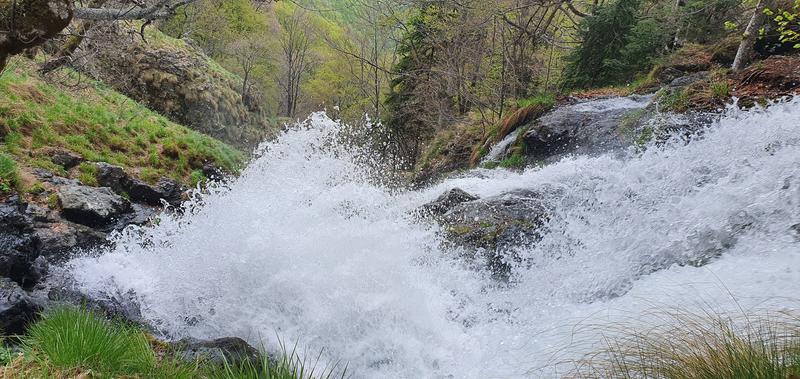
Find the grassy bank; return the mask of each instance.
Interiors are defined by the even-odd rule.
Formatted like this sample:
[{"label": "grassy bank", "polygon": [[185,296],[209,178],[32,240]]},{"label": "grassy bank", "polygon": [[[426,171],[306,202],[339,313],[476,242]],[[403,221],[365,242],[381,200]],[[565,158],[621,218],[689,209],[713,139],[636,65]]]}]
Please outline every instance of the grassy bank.
[{"label": "grassy bank", "polygon": [[33,325],[26,336],[21,337],[21,345],[16,349],[4,348],[0,350],[0,378],[118,378],[141,379],[281,379],[346,377],[346,373],[333,374],[335,370],[316,370],[292,352],[274,361],[269,359],[266,354],[257,362],[246,361],[236,364],[216,364],[207,360],[186,361],[177,357],[167,344],[156,341],[137,328],[118,321],[110,321],[95,313],[71,308],[61,308],[46,313],[42,320]]},{"label": "grassy bank", "polygon": [[151,183],[164,175],[186,183],[198,180],[204,163],[211,163],[234,172],[244,161],[243,152],[212,138],[172,122],[102,84],[68,72],[56,82],[45,81],[36,74],[34,62],[18,56],[0,76],[0,179],[0,190],[20,185],[18,170],[27,171],[33,168],[44,168],[62,176],[79,177],[80,170],[67,171],[50,161],[50,154],[55,149],[67,150],[79,154],[89,161],[101,161],[125,167],[131,174]]}]

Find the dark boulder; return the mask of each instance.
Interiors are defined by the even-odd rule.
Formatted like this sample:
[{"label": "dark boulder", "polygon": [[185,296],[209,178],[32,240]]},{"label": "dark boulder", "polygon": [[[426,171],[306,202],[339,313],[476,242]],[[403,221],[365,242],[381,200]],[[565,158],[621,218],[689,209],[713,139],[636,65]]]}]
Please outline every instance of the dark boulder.
[{"label": "dark boulder", "polygon": [[63,305],[79,305],[84,308],[102,313],[111,318],[117,318],[146,328],[150,327],[142,316],[139,300],[133,291],[125,292],[116,291],[112,292],[87,292],[79,286],[71,276],[63,270],[57,270],[48,276],[46,280],[32,293],[48,307],[55,307]]},{"label": "dark boulder", "polygon": [[37,318],[41,309],[26,292],[21,289],[15,282],[7,278],[0,278],[0,331],[6,335],[20,335],[24,333],[28,325]]},{"label": "dark boulder", "polygon": [[442,215],[457,205],[467,202],[478,200],[478,197],[470,194],[459,188],[454,188],[441,195],[434,201],[423,206],[420,209],[422,215],[429,215],[438,216]]},{"label": "dark boulder", "polygon": [[58,149],[51,152],[51,161],[56,164],[63,167],[68,170],[76,166],[85,161],[85,159],[80,155],[67,150]]},{"label": "dark boulder", "polygon": [[228,175],[225,170],[218,166],[212,163],[207,163],[203,165],[202,171],[203,175],[210,181],[221,181]]},{"label": "dark boulder", "polygon": [[97,162],[95,165],[97,169],[96,174],[97,183],[102,187],[109,187],[115,192],[120,194],[125,192],[130,185],[131,180],[129,176],[122,167],[102,162]]},{"label": "dark boulder", "polygon": [[131,180],[128,190],[131,200],[145,203],[151,205],[161,205],[162,199],[173,205],[180,203],[183,190],[180,185],[176,181],[166,178],[161,178],[155,186],[150,185],[140,180],[136,179]]},{"label": "dark boulder", "polygon": [[229,337],[210,340],[200,340],[191,338],[180,340],[174,344],[175,350],[179,356],[188,361],[204,360],[211,363],[221,365],[227,362],[228,364],[235,365],[248,361],[259,366],[262,359],[261,353],[246,342],[239,338]]},{"label": "dark boulder", "polygon": [[10,278],[22,286],[29,287],[35,284],[39,278],[39,274],[31,269],[37,257],[40,242],[33,232],[33,219],[26,213],[27,204],[21,201],[15,196],[0,204],[0,276]]},{"label": "dark boulder", "polygon": [[86,226],[66,221],[46,223],[40,223],[36,225],[35,234],[41,242],[40,255],[47,258],[52,263],[60,263],[72,258],[72,254],[80,250],[96,248],[106,243],[106,234],[102,232]]},{"label": "dark boulder", "polygon": [[542,200],[541,194],[534,191],[518,190],[500,195],[477,200],[461,202],[453,206],[438,219],[444,230],[447,244],[458,249],[465,258],[489,269],[497,279],[507,280],[513,263],[522,263],[522,258],[515,253],[516,249],[532,245],[540,241],[550,216]]},{"label": "dark boulder", "polygon": [[73,185],[69,185],[59,188],[58,195],[62,211],[62,215],[68,220],[80,224],[92,227],[104,226],[113,222],[115,218],[132,211],[131,203],[124,198],[114,193],[108,188],[98,188]]}]

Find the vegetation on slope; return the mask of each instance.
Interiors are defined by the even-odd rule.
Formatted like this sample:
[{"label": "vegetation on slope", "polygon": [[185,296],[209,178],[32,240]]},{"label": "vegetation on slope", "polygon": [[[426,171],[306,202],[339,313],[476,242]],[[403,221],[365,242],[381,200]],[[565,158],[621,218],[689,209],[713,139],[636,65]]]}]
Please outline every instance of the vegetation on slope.
[{"label": "vegetation on slope", "polygon": [[[89,161],[101,161],[122,166],[143,179],[152,182],[162,176],[171,177],[185,183],[208,162],[234,172],[244,161],[244,155],[239,151],[223,143],[170,121],[100,83],[83,80],[76,89],[45,82],[34,73],[35,67],[32,61],[18,58],[0,75],[0,134],[4,142],[0,145],[0,179],[3,185],[11,187],[17,184],[9,158],[21,169],[43,168],[61,175],[77,176],[80,172],[69,173],[49,160],[52,149],[64,149],[81,155]],[[73,80],[78,81],[77,74],[67,73]]]}]

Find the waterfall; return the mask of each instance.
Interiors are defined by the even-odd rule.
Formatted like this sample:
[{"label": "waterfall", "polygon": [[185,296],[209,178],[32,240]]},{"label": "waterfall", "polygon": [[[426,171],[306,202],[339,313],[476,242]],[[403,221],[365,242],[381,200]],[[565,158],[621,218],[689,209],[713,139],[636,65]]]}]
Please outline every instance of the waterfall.
[{"label": "waterfall", "polygon": [[[800,236],[792,228],[800,222],[800,98],[753,111],[730,110],[691,143],[680,137],[625,154],[574,155],[547,166],[518,173],[499,170],[450,179],[424,190],[399,192],[370,184],[368,172],[348,158],[352,153],[334,143],[340,125],[319,113],[266,146],[239,178],[190,203],[183,217],[163,215],[155,227],[129,229],[115,237],[115,247],[70,262],[71,272],[86,292],[134,293],[141,305],[144,317],[166,336],[208,338],[236,335],[273,349],[278,337],[314,356],[324,349],[324,360],[346,362],[356,378],[476,378],[557,377],[570,368],[570,361],[595,348],[602,330],[591,326],[622,322],[632,327],[649,323],[655,309],[709,307],[718,312],[765,309],[794,309],[800,289]],[[415,219],[412,211],[454,186],[483,197],[518,189],[540,189],[551,213],[548,232],[537,245],[515,253],[524,256],[526,264],[514,267],[510,284],[497,283],[485,272],[466,265],[442,246],[439,227]]]}]

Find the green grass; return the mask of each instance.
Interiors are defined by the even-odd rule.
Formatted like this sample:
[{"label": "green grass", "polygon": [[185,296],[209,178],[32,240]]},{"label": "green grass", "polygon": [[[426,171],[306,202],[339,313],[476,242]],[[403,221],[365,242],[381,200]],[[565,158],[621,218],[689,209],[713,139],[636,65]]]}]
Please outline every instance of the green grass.
[{"label": "green grass", "polygon": [[760,318],[749,317],[739,320],[726,317],[679,313],[666,316],[666,325],[643,331],[624,330],[605,340],[606,349],[589,356],[579,364],[574,377],[583,378],[621,378],[686,379],[790,379],[800,377],[800,320],[786,315],[777,315]]},{"label": "green grass", "polygon": [[154,340],[138,328],[117,320],[109,320],[95,312],[66,307],[52,310],[44,314],[41,320],[34,324],[22,338],[22,353],[16,353],[7,348],[0,348],[0,378],[46,378],[61,379],[81,377],[105,378],[152,379],[329,379],[347,377],[347,367],[320,365],[320,356],[315,360],[301,359],[295,350],[289,352],[282,346],[283,355],[272,361],[266,354],[257,362],[247,360],[234,364],[228,363],[216,364],[203,358],[193,361],[180,360],[169,345]]},{"label": "green grass", "polygon": [[6,193],[10,192],[15,188],[16,188],[19,182],[19,175],[17,165],[15,161],[11,157],[6,154],[0,153],[0,193]]},{"label": "green grass", "polygon": [[726,82],[721,81],[719,82],[715,82],[711,83],[711,89],[712,95],[714,99],[723,100],[727,100],[730,96],[731,92],[731,88],[730,84]]},{"label": "green grass", "polygon": [[69,308],[52,310],[39,322],[33,325],[29,331],[25,343],[28,348],[41,353],[46,357],[48,362],[58,367],[68,369],[81,368],[94,370],[111,374],[127,374],[152,372],[156,365],[156,358],[144,333],[137,329],[118,322],[111,322],[93,312],[87,312]]},{"label": "green grass", "polygon": [[674,93],[670,93],[664,92],[659,96],[659,100],[661,107],[662,111],[670,111],[675,112],[682,113],[686,112],[689,108],[689,99],[688,95],[685,90],[681,90]]},{"label": "green grass", "polygon": [[555,94],[549,93],[545,93],[532,97],[523,99],[519,99],[515,102],[518,108],[525,108],[531,106],[539,105],[549,107],[553,107],[556,103],[556,98]]},{"label": "green grass", "polygon": [[500,167],[505,168],[521,168],[525,166],[525,157],[520,154],[514,154],[509,157],[502,160],[499,164]]},{"label": "green grass", "polygon": [[[146,169],[156,176],[166,176],[187,183],[193,171],[201,168],[206,161],[236,173],[246,159],[242,152],[220,141],[172,122],[104,85],[83,78],[80,88],[70,88],[47,82],[36,75],[34,62],[16,56],[0,77],[0,136],[4,136],[0,152],[12,157],[20,167],[40,167],[57,171],[49,161],[48,150],[54,148],[66,149],[82,155],[89,161],[102,161],[124,167],[134,174]],[[63,71],[67,81],[77,81],[77,73]]]},{"label": "green grass", "polygon": [[98,186],[97,175],[97,167],[95,164],[88,162],[83,162],[79,165],[78,172],[78,178],[83,184],[91,186]]}]

